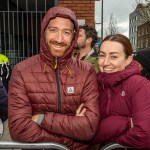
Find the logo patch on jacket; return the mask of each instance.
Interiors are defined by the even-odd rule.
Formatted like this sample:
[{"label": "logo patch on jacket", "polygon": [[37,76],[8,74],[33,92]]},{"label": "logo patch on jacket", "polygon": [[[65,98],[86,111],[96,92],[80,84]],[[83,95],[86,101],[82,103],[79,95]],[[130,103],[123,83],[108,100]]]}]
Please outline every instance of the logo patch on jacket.
[{"label": "logo patch on jacket", "polygon": [[74,87],[67,87],[67,93],[70,94],[74,93]]},{"label": "logo patch on jacket", "polygon": [[125,91],[121,91],[121,96],[125,96],[125,94],[126,96]]}]

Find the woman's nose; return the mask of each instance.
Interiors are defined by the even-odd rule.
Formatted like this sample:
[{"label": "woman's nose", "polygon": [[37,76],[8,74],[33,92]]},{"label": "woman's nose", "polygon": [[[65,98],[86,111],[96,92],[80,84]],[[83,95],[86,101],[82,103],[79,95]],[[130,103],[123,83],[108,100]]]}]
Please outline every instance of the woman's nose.
[{"label": "woman's nose", "polygon": [[110,64],[110,60],[107,56],[104,60],[104,65],[109,65]]}]

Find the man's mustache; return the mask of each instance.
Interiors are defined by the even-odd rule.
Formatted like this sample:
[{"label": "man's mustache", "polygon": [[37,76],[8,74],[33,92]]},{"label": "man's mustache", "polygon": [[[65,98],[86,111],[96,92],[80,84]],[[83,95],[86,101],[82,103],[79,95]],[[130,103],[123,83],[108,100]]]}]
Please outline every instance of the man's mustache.
[{"label": "man's mustache", "polygon": [[52,40],[48,42],[51,44],[53,44],[59,46],[67,46],[67,44],[63,42],[59,42]]}]

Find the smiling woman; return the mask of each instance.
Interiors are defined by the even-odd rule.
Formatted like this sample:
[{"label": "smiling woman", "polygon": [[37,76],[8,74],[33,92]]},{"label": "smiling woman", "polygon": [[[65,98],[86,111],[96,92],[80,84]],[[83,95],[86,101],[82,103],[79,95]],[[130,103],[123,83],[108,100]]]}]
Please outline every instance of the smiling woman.
[{"label": "smiling woman", "polygon": [[139,66],[136,62],[132,61],[132,49],[130,41],[125,35],[118,34],[108,36],[102,41],[99,52],[99,65],[100,71],[98,75],[99,88],[100,94],[100,108],[101,120],[96,134],[94,140],[93,138],[93,143],[100,143],[102,146],[110,142],[116,142],[120,144],[129,146],[135,148],[150,149],[150,132],[148,124],[150,124],[150,114],[149,116],[150,110],[150,82],[145,78],[140,75],[140,70]]},{"label": "smiling woman", "polygon": [[[111,73],[123,70],[131,63],[132,59],[132,47],[131,47],[129,39],[128,39],[124,36],[119,34],[114,36],[112,35],[108,36],[102,41],[99,52],[99,68],[101,72]],[[125,39],[127,40],[124,40]]]}]

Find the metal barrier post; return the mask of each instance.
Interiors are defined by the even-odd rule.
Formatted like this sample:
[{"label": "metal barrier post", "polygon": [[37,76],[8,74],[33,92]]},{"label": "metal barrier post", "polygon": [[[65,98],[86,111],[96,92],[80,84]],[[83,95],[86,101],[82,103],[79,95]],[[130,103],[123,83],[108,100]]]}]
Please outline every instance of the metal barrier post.
[{"label": "metal barrier post", "polygon": [[3,149],[1,148],[6,149],[49,149],[64,150],[68,150],[70,149],[65,146],[64,145],[52,142],[40,143],[26,143],[11,141],[0,141],[0,149]]},{"label": "metal barrier post", "polygon": [[2,137],[3,131],[3,124],[0,118],[0,139]]},{"label": "metal barrier post", "polygon": [[102,147],[101,150],[112,150],[118,148],[122,148],[126,150],[127,148],[131,148],[133,147],[129,147],[121,145],[117,143],[108,143],[108,144]]}]

